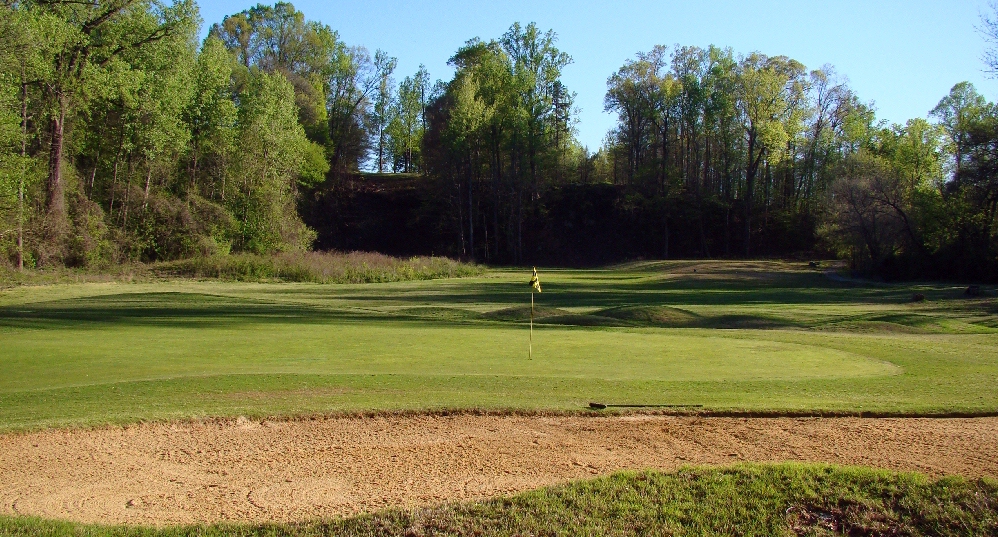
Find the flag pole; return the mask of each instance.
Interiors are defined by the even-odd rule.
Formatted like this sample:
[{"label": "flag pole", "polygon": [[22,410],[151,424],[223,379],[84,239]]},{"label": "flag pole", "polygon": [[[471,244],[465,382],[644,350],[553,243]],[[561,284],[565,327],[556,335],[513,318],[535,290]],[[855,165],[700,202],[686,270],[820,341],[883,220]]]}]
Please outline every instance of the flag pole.
[{"label": "flag pole", "polygon": [[533,329],[534,307],[534,292],[541,292],[541,288],[536,268],[535,266],[533,269],[533,274],[530,281],[531,289],[530,323],[530,331],[528,351],[528,358],[532,360],[532,335]]}]

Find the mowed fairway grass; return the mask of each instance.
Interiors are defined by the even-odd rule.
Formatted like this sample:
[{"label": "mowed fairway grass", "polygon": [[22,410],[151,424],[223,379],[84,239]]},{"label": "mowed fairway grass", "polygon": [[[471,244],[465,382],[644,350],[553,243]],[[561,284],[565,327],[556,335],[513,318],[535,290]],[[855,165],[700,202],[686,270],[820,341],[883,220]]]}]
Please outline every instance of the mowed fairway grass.
[{"label": "mowed fairway grass", "polygon": [[[77,284],[8,288],[0,294],[0,431],[238,415],[255,417],[381,410],[472,409],[582,410],[592,401],[622,404],[702,405],[710,411],[807,412],[861,412],[917,415],[998,413],[998,308],[993,297],[967,299],[959,285],[878,285],[836,281],[800,262],[645,262],[598,270],[540,270],[544,293],[538,295],[532,359],[528,359],[529,271],[491,271],[482,277],[384,284],[332,285],[195,281]],[[912,303],[913,292],[926,295],[926,302]]]}]

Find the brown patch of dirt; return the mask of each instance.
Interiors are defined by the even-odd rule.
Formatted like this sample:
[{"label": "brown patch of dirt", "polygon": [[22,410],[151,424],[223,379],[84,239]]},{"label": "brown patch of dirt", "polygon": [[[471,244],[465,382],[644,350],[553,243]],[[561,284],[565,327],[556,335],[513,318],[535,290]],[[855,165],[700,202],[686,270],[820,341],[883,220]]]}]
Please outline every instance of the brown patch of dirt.
[{"label": "brown patch of dirt", "polygon": [[48,431],[0,436],[0,512],[99,523],[162,525],[226,521],[296,521],[343,516],[395,507],[416,507],[509,494],[627,469],[673,470],[684,465],[721,465],[736,462],[814,461],[921,472],[931,475],[998,476],[998,418],[950,419],[780,418],[715,418],[660,416],[588,417],[582,416],[392,415],[259,422],[242,418],[230,421],[140,425],[77,431]]}]

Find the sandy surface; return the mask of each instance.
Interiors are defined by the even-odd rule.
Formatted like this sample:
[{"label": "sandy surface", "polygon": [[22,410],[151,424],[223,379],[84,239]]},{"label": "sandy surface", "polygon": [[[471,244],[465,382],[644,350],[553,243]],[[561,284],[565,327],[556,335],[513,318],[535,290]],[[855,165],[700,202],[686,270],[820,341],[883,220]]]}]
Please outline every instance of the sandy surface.
[{"label": "sandy surface", "polygon": [[349,418],[257,423],[242,419],[230,422],[141,425],[85,431],[56,431],[0,436],[0,511],[88,522],[142,524],[162,524],[226,521],[295,521],[352,514],[390,507],[410,507],[508,494],[625,469],[671,469],[690,464],[728,464],[740,461],[818,461],[917,471],[933,475],[998,476],[998,418],[966,419],[791,419],[656,417],[510,417],[462,415],[448,416]]}]

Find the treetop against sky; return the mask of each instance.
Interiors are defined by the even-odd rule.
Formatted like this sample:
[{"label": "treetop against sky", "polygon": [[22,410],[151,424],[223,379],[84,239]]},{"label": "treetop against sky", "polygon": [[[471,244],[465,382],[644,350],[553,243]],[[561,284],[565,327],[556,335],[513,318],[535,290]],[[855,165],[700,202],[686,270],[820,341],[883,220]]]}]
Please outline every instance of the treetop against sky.
[{"label": "treetop against sky", "polygon": [[[812,69],[829,64],[850,80],[850,85],[861,99],[875,102],[879,118],[898,123],[926,115],[957,81],[970,80],[988,99],[994,98],[998,84],[986,77],[981,60],[986,44],[975,30],[981,12],[987,10],[987,0],[837,0],[831,3],[812,0],[724,0],[704,2],[629,0],[610,2],[587,0],[513,0],[498,2],[483,0],[426,0],[419,2],[395,0],[348,0],[344,1],[297,0],[292,3],[309,18],[330,25],[347,44],[383,50],[399,59],[398,73],[412,73],[425,63],[433,79],[450,80],[453,70],[446,61],[471,37],[490,39],[503,34],[513,22],[536,22],[541,29],[553,29],[559,34],[558,48],[570,54],[575,62],[564,70],[563,82],[579,95],[575,103],[580,107],[579,140],[595,151],[615,122],[615,115],[602,111],[607,78],[637,52],[672,44],[731,47],[738,53],[757,51],[772,55],[788,55]],[[254,5],[252,0],[200,1],[205,36],[211,24]]]}]

